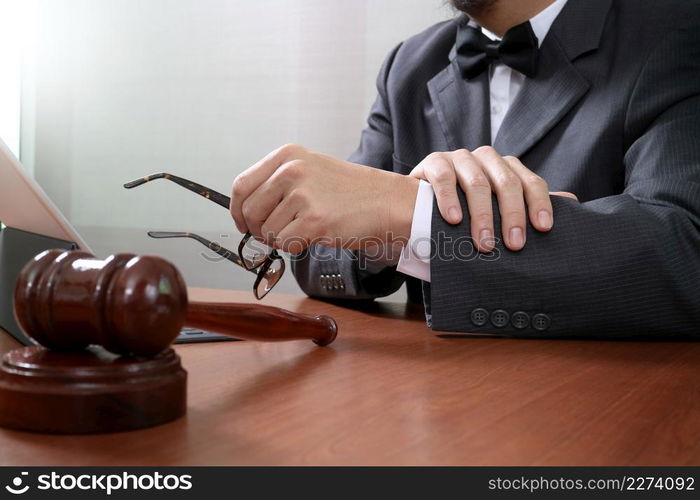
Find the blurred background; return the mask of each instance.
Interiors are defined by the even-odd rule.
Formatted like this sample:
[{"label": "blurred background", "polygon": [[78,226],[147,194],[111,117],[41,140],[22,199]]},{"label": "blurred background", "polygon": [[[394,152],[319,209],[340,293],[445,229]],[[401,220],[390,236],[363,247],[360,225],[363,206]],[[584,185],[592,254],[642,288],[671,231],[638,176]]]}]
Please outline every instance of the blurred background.
[{"label": "blurred background", "polygon": [[[227,211],[164,180],[129,191],[121,187],[124,182],[162,170],[196,181],[228,194],[234,176],[280,145],[291,141],[339,157],[347,157],[356,146],[370,106],[376,97],[375,78],[385,55],[401,40],[453,15],[445,0],[0,0],[0,135],[22,162],[100,257],[120,251],[160,254],[176,263],[189,285],[250,290],[254,277],[231,264],[208,258],[208,251],[192,240],[151,240],[145,234],[147,230],[193,231],[235,250],[240,238]],[[289,272],[276,289],[284,293],[302,293]]]}]

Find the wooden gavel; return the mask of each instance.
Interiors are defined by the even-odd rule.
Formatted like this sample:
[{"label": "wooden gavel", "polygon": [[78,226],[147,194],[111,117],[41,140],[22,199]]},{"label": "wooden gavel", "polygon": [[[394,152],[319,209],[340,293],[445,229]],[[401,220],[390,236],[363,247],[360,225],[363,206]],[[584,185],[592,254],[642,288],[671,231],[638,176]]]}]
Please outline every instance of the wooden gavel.
[{"label": "wooden gavel", "polygon": [[102,261],[83,251],[50,250],[40,254],[27,264],[18,277],[14,295],[16,317],[21,328],[38,343],[53,350],[63,351],[78,350],[95,343],[114,353],[141,356],[153,356],[167,348],[176,338],[184,325],[249,340],[278,341],[309,339],[321,346],[329,345],[337,336],[337,324],[328,316],[310,316],[294,313],[275,307],[252,304],[188,302],[186,284],[174,265],[159,257],[116,254]]}]

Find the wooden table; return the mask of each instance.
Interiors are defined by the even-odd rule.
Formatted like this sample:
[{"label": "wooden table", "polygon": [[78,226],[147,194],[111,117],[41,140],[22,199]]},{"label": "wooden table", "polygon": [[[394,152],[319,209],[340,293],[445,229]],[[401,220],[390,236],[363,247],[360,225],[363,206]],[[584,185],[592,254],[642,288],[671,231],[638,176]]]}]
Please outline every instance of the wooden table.
[{"label": "wooden table", "polygon": [[[302,312],[330,314],[338,320],[340,335],[334,344],[323,349],[303,341],[280,344],[237,342],[180,345],[177,349],[189,374],[189,406],[186,418],[151,429],[109,435],[55,436],[0,430],[0,465],[10,465],[415,464],[568,465],[700,465],[700,343],[533,340],[482,338],[438,338],[426,328],[421,312],[402,304],[382,303],[357,311],[299,297],[272,295],[264,302]],[[194,289],[190,294],[193,299],[250,301],[250,293]],[[0,346],[4,351],[17,345],[3,335]]]}]

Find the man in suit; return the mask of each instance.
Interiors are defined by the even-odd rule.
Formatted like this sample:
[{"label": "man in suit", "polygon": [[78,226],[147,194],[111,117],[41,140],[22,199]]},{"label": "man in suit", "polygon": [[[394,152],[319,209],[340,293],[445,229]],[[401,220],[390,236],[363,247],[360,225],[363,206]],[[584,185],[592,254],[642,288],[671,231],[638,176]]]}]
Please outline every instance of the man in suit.
[{"label": "man in suit", "polygon": [[[404,41],[389,54],[377,79],[378,93],[359,147],[347,162],[289,144],[273,152],[234,180],[231,212],[238,228],[294,254],[293,264],[298,283],[311,296],[344,299],[367,299],[392,293],[406,280],[410,299],[422,297],[429,325],[435,330],[523,336],[693,336],[700,332],[700,6],[695,0],[452,0],[463,14]],[[381,258],[365,259],[377,247],[387,251]]]}]

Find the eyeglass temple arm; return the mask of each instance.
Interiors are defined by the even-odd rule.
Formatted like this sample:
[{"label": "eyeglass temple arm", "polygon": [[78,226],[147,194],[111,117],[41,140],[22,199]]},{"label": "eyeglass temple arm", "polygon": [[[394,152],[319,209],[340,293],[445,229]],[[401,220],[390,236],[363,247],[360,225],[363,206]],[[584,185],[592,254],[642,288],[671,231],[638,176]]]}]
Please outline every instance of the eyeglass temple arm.
[{"label": "eyeglass temple arm", "polygon": [[[229,210],[231,199],[220,193],[205,186],[168,173],[161,172],[152,174],[129,182],[122,186],[127,189],[131,189],[142,185],[153,180],[160,179],[167,179],[221,206]],[[270,253],[270,258],[281,258],[275,248]],[[239,261],[235,263],[242,265]]]},{"label": "eyeglass temple arm", "polygon": [[237,265],[254,274],[258,273],[254,270],[250,270],[245,267],[236,253],[224,247],[217,243],[212,242],[203,237],[193,233],[185,232],[149,231],[147,234],[152,238],[158,239],[173,238],[190,238],[199,242],[210,250],[214,252]]},{"label": "eyeglass temple arm", "polygon": [[219,205],[228,210],[230,206],[231,198],[200,184],[191,181],[168,173],[160,172],[162,173],[155,173],[126,183],[122,186],[127,189],[131,189],[142,185],[148,182],[159,179],[166,179]]}]

